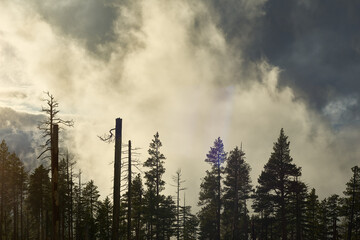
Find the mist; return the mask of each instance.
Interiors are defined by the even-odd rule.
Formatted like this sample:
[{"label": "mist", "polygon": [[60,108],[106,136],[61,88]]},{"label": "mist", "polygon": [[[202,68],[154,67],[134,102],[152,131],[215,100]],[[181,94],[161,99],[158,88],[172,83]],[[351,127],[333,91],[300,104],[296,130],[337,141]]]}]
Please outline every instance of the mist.
[{"label": "mist", "polygon": [[[171,178],[180,167],[185,181],[186,193],[188,203],[196,207],[201,179],[210,167],[204,160],[216,137],[223,138],[226,152],[242,144],[246,159],[252,169],[251,174],[253,185],[269,157],[282,126],[289,137],[291,153],[295,163],[302,168],[302,179],[311,187],[315,187],[322,197],[334,193],[340,194],[350,176],[350,168],[358,163],[360,153],[356,145],[360,138],[357,124],[345,125],[340,128],[334,127],[334,121],[341,121],[342,111],[352,105],[330,104],[323,111],[313,107],[311,100],[298,98],[297,87],[280,83],[286,70],[264,57],[255,58],[249,57],[249,42],[257,40],[251,26],[259,26],[259,20],[264,14],[263,1],[258,1],[252,5],[251,1],[239,1],[249,10],[243,17],[247,24],[235,30],[242,33],[240,37],[230,36],[221,13],[216,13],[216,6],[199,1],[158,1],[152,0],[109,4],[83,1],[73,2],[54,2],[46,6],[35,0],[23,5],[16,1],[2,1],[0,11],[0,82],[2,86],[0,105],[33,116],[40,114],[43,91],[50,91],[59,100],[62,117],[75,120],[75,127],[67,130],[68,143],[64,147],[73,153],[79,168],[83,169],[85,180],[94,179],[104,197],[111,193],[112,183],[114,145],[100,142],[98,137],[113,128],[117,117],[123,118],[123,143],[132,140],[133,146],[141,148],[139,159],[142,163],[148,158],[147,149],[154,134],[158,131],[163,145],[162,150],[165,156],[165,182],[172,183]],[[76,18],[82,21],[65,22],[69,9],[75,9],[88,5],[87,11]],[[10,128],[19,116],[4,113],[1,120],[2,128]],[[10,137],[2,132],[1,137],[12,143],[24,138],[21,134]],[[97,19],[105,19],[103,24],[86,21],[94,11]],[[167,185],[166,193],[175,195],[175,189]],[[94,4],[100,4],[102,10],[98,11]],[[22,132],[25,127],[21,125],[16,127]],[[335,117],[340,114],[335,120],[326,116]],[[36,129],[36,122],[30,123]],[[26,114],[22,119],[30,119]]]}]

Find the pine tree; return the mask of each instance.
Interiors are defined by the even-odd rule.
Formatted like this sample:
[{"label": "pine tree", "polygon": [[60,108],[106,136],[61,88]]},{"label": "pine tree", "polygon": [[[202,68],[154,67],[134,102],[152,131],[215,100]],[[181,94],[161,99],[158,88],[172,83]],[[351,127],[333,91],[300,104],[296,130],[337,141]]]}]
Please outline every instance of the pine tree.
[{"label": "pine tree", "polygon": [[25,170],[24,164],[22,162],[15,153],[10,153],[6,142],[3,140],[0,145],[0,239],[12,239],[16,240],[23,237],[23,212],[25,194],[27,187],[27,180],[28,176]]},{"label": "pine tree", "polygon": [[290,153],[288,137],[284,134],[284,130],[282,128],[279,137],[276,143],[274,143],[273,151],[260,176],[258,180],[259,185],[257,186],[258,192],[267,193],[270,200],[275,208],[276,206],[276,212],[280,218],[281,239],[284,240],[288,239],[287,227],[288,221],[288,217],[286,211],[287,203],[288,205],[287,199],[291,191],[290,187],[295,178],[301,176],[301,168],[296,167],[296,165],[292,163],[293,159],[291,158]]},{"label": "pine tree", "polygon": [[20,230],[19,235],[19,239],[23,239],[25,238],[24,229],[24,221],[25,205],[24,203],[28,188],[28,174],[23,163],[22,163],[19,170],[17,178],[18,178],[18,184],[20,196],[19,197],[19,209],[20,213],[19,220]]},{"label": "pine tree", "polygon": [[221,231],[220,227],[221,211],[222,202],[221,204],[221,175],[223,171],[222,165],[226,159],[226,154],[224,150],[224,146],[222,141],[219,136],[214,143],[214,147],[211,147],[209,152],[205,161],[206,162],[210,163],[212,167],[211,171],[206,171],[206,175],[202,182],[200,187],[201,189],[199,197],[199,206],[203,206],[202,207],[199,213],[200,225],[200,239],[213,239],[220,240],[220,235]]},{"label": "pine tree", "polygon": [[353,166],[355,167],[351,168],[353,175],[350,180],[346,184],[346,189],[344,192],[345,198],[345,202],[344,206],[347,220],[348,221],[347,226],[347,239],[350,240],[354,238],[356,239],[360,239],[360,168],[357,166]]},{"label": "pine tree", "polygon": [[328,217],[330,221],[329,232],[331,239],[335,240],[340,239],[339,228],[340,212],[341,204],[341,200],[339,196],[340,195],[334,194],[327,198],[327,205],[326,205]]},{"label": "pine tree", "polygon": [[3,231],[6,227],[6,220],[5,218],[6,214],[5,212],[7,207],[6,205],[8,197],[8,189],[6,185],[8,180],[6,175],[6,171],[8,167],[9,156],[10,154],[8,150],[8,147],[4,139],[1,143],[0,146],[0,240],[4,239],[3,238],[3,235],[7,233]]},{"label": "pine tree", "polygon": [[97,227],[95,219],[96,213],[98,206],[99,191],[95,185],[93,180],[90,180],[85,186],[83,192],[82,197],[83,195],[83,205],[85,213],[85,223],[86,229],[85,233],[87,237],[85,238],[90,240],[94,240],[96,239]]},{"label": "pine tree", "polygon": [[245,161],[245,153],[237,147],[230,152],[225,170],[226,177],[224,183],[224,195],[223,199],[224,204],[223,223],[225,231],[224,239],[248,239],[248,230],[249,226],[248,211],[246,204],[247,200],[250,198],[250,194],[252,189],[250,175],[250,166]]},{"label": "pine tree", "polygon": [[253,196],[254,201],[252,206],[255,212],[259,213],[259,215],[253,217],[252,228],[252,236],[254,237],[258,236],[262,239],[268,239],[281,238],[278,235],[278,229],[275,229],[275,218],[276,216],[275,207],[272,201],[271,202],[272,197],[270,193],[261,188],[257,188]]},{"label": "pine tree", "polygon": [[212,172],[206,170],[206,175],[203,180],[200,186],[201,189],[199,197],[199,201],[198,205],[202,207],[201,208],[198,215],[200,222],[200,239],[206,239],[215,240],[217,235],[217,227],[216,229],[217,223],[216,219],[217,207],[216,203],[217,201],[217,194],[216,190],[217,188],[216,175]]},{"label": "pine tree", "polygon": [[110,240],[111,238],[112,217],[112,204],[108,196],[101,202],[99,202],[96,219],[96,225],[98,226],[98,230],[97,239],[106,240]]},{"label": "pine tree", "polygon": [[184,204],[181,208],[180,214],[182,219],[182,224],[180,237],[184,240],[196,240],[197,238],[197,234],[198,230],[199,220],[197,216],[191,213],[191,206],[187,206],[185,200],[185,193],[184,196]]},{"label": "pine tree", "polygon": [[40,165],[30,176],[29,182],[29,186],[28,205],[34,219],[32,229],[38,232],[31,232],[34,239],[44,240],[50,237],[50,225],[51,197],[50,191],[51,187],[49,176],[49,170],[45,169],[43,165]]},{"label": "pine tree", "polygon": [[304,239],[305,230],[306,226],[306,215],[305,217],[306,208],[307,186],[296,177],[295,180],[291,182],[290,188],[290,193],[288,199],[289,205],[288,203],[287,210],[289,214],[290,239],[294,239],[299,240]]},{"label": "pine tree", "polygon": [[162,195],[161,198],[159,210],[158,215],[159,213],[159,238],[157,239],[169,239],[173,236],[175,235],[175,231],[174,224],[176,220],[176,206],[171,196],[166,196]]},{"label": "pine tree", "polygon": [[75,213],[75,236],[76,240],[80,240],[85,239],[86,235],[86,212],[84,207],[83,188],[83,184],[81,180],[81,175],[82,173],[80,169],[79,171],[78,178],[78,182],[74,187],[75,199],[74,203]]},{"label": "pine tree", "polygon": [[159,194],[164,188],[165,183],[162,177],[165,172],[164,163],[165,157],[160,151],[162,144],[159,138],[159,134],[156,133],[150,145],[148,152],[150,156],[144,164],[144,167],[149,168],[149,170],[145,172],[147,190],[145,194],[145,217],[147,224],[147,235],[149,239],[162,239],[166,236],[162,235],[164,233],[163,228],[164,227],[159,225],[163,222],[163,218],[167,216],[160,214],[166,209],[162,209],[168,204],[166,196]]},{"label": "pine tree", "polygon": [[142,181],[142,180],[139,173],[133,180],[132,187],[133,188],[132,195],[132,220],[132,228],[135,233],[135,239],[138,240],[143,239],[144,234],[143,223],[143,199],[144,191]]},{"label": "pine tree", "polygon": [[326,198],[322,200],[319,205],[319,238],[317,239],[324,240],[325,240],[329,239],[330,233],[331,223],[331,219],[329,217],[329,212],[327,199]]},{"label": "pine tree", "polygon": [[319,221],[320,223],[319,214],[319,210],[320,204],[314,188],[313,188],[307,196],[306,200],[306,204],[305,219],[306,219],[305,232],[304,239],[315,240],[320,239],[319,228]]},{"label": "pine tree", "polygon": [[12,214],[12,220],[13,226],[12,231],[13,239],[16,240],[19,238],[19,225],[20,221],[19,216],[19,209],[21,208],[20,204],[23,191],[24,181],[23,176],[27,174],[24,171],[24,165],[16,155],[17,154],[13,153],[9,157],[9,163],[7,171],[8,173],[8,186],[10,195],[9,202],[9,206],[12,211],[11,216]]},{"label": "pine tree", "polygon": [[59,196],[60,218],[60,227],[61,239],[67,238],[67,239],[71,239],[73,235],[73,208],[74,198],[73,200],[74,192],[73,186],[74,184],[73,179],[73,175],[72,170],[75,163],[70,158],[68,153],[66,153],[66,157],[61,160],[59,164],[59,183],[58,187],[59,191]]},{"label": "pine tree", "polygon": [[172,177],[175,183],[176,191],[176,234],[177,240],[181,239],[180,238],[180,226],[181,228],[180,219],[180,191],[184,190],[184,188],[182,188],[181,184],[185,182],[185,180],[182,180],[181,177],[181,169],[179,169],[176,173],[176,175]]}]

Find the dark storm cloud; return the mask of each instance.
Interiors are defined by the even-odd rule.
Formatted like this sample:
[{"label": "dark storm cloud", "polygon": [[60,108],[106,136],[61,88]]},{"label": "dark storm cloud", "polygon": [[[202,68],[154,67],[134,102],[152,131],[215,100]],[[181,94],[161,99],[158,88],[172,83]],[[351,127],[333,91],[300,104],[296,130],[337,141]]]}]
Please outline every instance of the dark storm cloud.
[{"label": "dark storm cloud", "polygon": [[113,41],[115,37],[113,29],[113,24],[117,16],[116,9],[109,1],[87,0],[78,0],[74,1],[35,1],[36,6],[38,7],[40,12],[46,20],[63,32],[85,42],[88,48],[93,51],[96,51],[98,46]]},{"label": "dark storm cloud", "polygon": [[[313,107],[322,111],[333,101],[339,102],[350,97],[359,101],[360,85],[360,13],[360,2],[355,0],[344,1],[334,0],[325,1],[315,0],[311,1],[305,0],[269,0],[264,3],[259,3],[256,7],[258,18],[244,11],[247,1],[227,1],[227,5],[222,1],[213,0],[210,1],[219,15],[219,24],[226,35],[228,41],[236,43],[236,39],[242,39],[245,34],[248,39],[245,53],[247,58],[254,59],[266,58],[272,64],[278,66],[283,70],[280,76],[280,86],[288,85],[296,90],[296,97],[305,100]],[[357,102],[349,106],[341,106],[342,113],[336,113],[342,115],[342,121],[349,123],[359,118],[359,106]]]},{"label": "dark storm cloud", "polygon": [[5,140],[11,152],[15,152],[24,163],[28,170],[32,169],[32,166],[35,166],[37,161],[36,157],[37,155],[36,150],[37,150],[36,146],[39,146],[39,133],[37,129],[37,123],[43,119],[43,115],[37,115],[19,112],[16,111],[10,108],[0,108],[0,141]]},{"label": "dark storm cloud", "polygon": [[[130,35],[130,29],[142,21],[138,18],[136,23],[130,24],[127,18],[126,18],[133,9],[136,4],[131,1],[93,0],[58,1],[44,1],[34,0],[34,5],[43,18],[52,25],[54,29],[61,31],[61,33],[74,38],[85,44],[86,48],[92,52],[98,54],[110,54],[111,50],[110,46],[116,41],[124,35]],[[124,18],[117,22],[119,16]]]},{"label": "dark storm cloud", "polygon": [[215,0],[205,0],[204,2],[209,8],[212,18],[223,32],[227,40],[227,41],[241,49],[241,51],[246,53],[247,57],[252,57],[254,50],[246,47],[258,40],[263,13],[263,7],[265,0],[229,0],[225,1]]},{"label": "dark storm cloud", "polygon": [[304,95],[309,97],[311,102],[317,107],[322,108],[330,101],[337,97],[358,94],[360,89],[360,83],[358,79],[360,72],[360,54],[359,50],[360,38],[360,14],[360,3],[356,1],[341,1],[335,0],[325,1],[297,1],[271,0],[265,5],[266,15],[264,19],[264,34],[262,40],[262,49],[271,62],[284,69],[282,83],[286,83],[289,79],[298,89],[302,91]]},{"label": "dark storm cloud", "polygon": [[27,113],[19,112],[16,111],[10,108],[4,108],[0,107],[0,129],[8,128],[21,129],[31,129],[35,126],[36,127],[39,121],[43,119],[43,115],[36,115]]}]

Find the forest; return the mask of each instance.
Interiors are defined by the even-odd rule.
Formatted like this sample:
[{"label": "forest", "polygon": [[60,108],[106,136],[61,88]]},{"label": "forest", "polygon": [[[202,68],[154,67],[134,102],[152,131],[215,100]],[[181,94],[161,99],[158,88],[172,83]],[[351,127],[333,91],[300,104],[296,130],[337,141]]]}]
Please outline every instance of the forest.
[{"label": "forest", "polygon": [[[58,103],[51,94],[47,93],[43,110],[45,121],[38,124],[44,140],[43,151],[40,156],[33,156],[45,159],[49,164],[42,164],[33,169],[25,169],[24,164],[15,152],[10,152],[5,138],[0,145],[0,240],[31,240],[60,239],[65,240],[126,239],[147,240],[180,239],[184,240],[199,239],[217,240],[226,239],[257,240],[255,239],[310,240],[345,239],[349,240],[360,239],[360,171],[358,166],[354,166],[341,196],[334,194],[320,200],[315,189],[301,180],[302,168],[294,163],[290,153],[290,142],[283,128],[275,140],[271,154],[255,184],[250,178],[251,167],[246,161],[245,153],[241,145],[226,153],[221,137],[215,140],[208,153],[204,153],[204,159],[209,165],[209,170],[204,171],[198,199],[199,212],[194,213],[183,197],[183,181],[181,171],[176,172],[172,183],[165,183],[164,178],[166,157],[162,152],[162,143],[158,132],[151,138],[146,159],[135,166],[141,169],[141,173],[132,175],[131,164],[121,164],[120,201],[116,204],[119,210],[119,219],[114,221],[113,197],[101,198],[98,189],[94,181],[82,182],[81,171],[76,166],[76,162],[68,150],[60,149],[58,165],[52,163],[55,125],[72,126],[74,122],[63,120],[58,117]],[[172,184],[176,186],[176,197],[163,194],[164,189]],[[54,208],[52,199],[56,199],[57,208]],[[53,224],[54,218],[58,218],[58,225]],[[54,178],[56,178],[56,194],[54,190]],[[127,153],[131,158],[131,145]]]}]

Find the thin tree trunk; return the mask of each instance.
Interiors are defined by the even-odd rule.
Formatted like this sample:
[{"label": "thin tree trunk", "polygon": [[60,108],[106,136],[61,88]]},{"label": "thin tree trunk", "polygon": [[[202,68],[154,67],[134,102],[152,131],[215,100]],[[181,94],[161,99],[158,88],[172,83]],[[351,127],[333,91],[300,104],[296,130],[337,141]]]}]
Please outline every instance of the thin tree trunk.
[{"label": "thin tree trunk", "polygon": [[128,150],[128,202],[127,225],[127,239],[130,240],[131,238],[131,213],[132,209],[131,202],[132,190],[132,186],[131,165],[131,142],[129,139],[128,145],[129,143]]},{"label": "thin tree trunk", "polygon": [[73,170],[71,165],[71,169],[70,174],[71,174],[70,179],[70,224],[69,229],[70,227],[70,233],[69,240],[73,240],[74,235],[73,234]]},{"label": "thin tree trunk", "polygon": [[244,229],[245,239],[248,239],[248,234],[249,236],[248,229],[248,215],[246,199],[244,201]]},{"label": "thin tree trunk", "polygon": [[15,240],[19,239],[18,238],[18,225],[17,227],[18,221],[18,217],[17,219],[18,215],[17,205],[16,194],[15,189],[16,189],[14,185],[14,197],[13,202],[14,200],[13,211],[13,235],[14,233],[13,238]]},{"label": "thin tree trunk", "polygon": [[122,131],[122,121],[121,117],[116,119],[115,141],[115,151],[114,172],[114,177],[113,198],[113,217],[112,236],[112,240],[118,240],[119,238],[119,229],[120,207],[120,198],[121,170],[121,153]]},{"label": "thin tree trunk", "polygon": [[180,219],[179,204],[180,198],[179,200],[180,188],[180,173],[178,170],[177,175],[177,240],[181,239],[180,238]]},{"label": "thin tree trunk", "polygon": [[81,173],[82,173],[80,169],[79,170],[79,185],[78,202],[77,211],[76,228],[76,238],[77,240],[81,240],[81,234],[82,230],[80,225],[81,221],[80,223],[81,206]]},{"label": "thin tree trunk", "polygon": [[8,225],[6,220],[7,218],[7,214],[6,211],[4,215],[5,223],[4,232],[5,240],[7,240],[8,232]]},{"label": "thin tree trunk", "polygon": [[356,174],[356,170],[354,166],[352,169],[354,172],[353,176],[353,180],[352,197],[352,202],[351,207],[350,220],[348,228],[348,235],[347,239],[350,240],[351,240],[352,233],[353,221],[354,215],[355,199],[355,190],[356,178],[355,180]]},{"label": "thin tree trunk", "polygon": [[184,195],[184,199],[183,214],[183,239],[187,239],[186,226],[186,207],[185,196],[185,192]]},{"label": "thin tree trunk", "polygon": [[23,236],[24,235],[23,232],[23,182],[20,183],[22,183],[21,187],[20,200],[20,239],[24,239]]},{"label": "thin tree trunk", "polygon": [[[66,172],[67,186],[67,190],[69,190],[71,191],[71,187],[69,171],[69,155],[67,150],[66,161]],[[71,217],[70,208],[69,206],[67,213],[68,211],[67,222],[67,230],[68,240],[72,239],[71,238],[71,230],[70,219]],[[70,205],[72,200],[72,199],[70,196]],[[64,233],[63,238],[65,235]],[[64,225],[65,227],[65,222]],[[71,192],[70,193],[71,196]]]},{"label": "thin tree trunk", "polygon": [[217,165],[218,171],[218,176],[217,183],[218,187],[217,192],[218,190],[217,199],[217,204],[216,221],[217,227],[216,240],[220,240],[220,231],[221,233],[220,226],[220,217],[221,205],[221,185],[220,168],[220,160],[218,155],[218,167]]},{"label": "thin tree trunk", "polygon": [[[140,240],[141,236],[140,237],[141,217],[141,213],[142,212],[138,211],[137,220],[136,238],[136,240]],[[142,194],[139,195],[139,201],[141,207],[142,205]]]},{"label": "thin tree trunk", "polygon": [[4,188],[5,176],[4,178],[5,170],[5,162],[6,160],[4,155],[4,159],[0,159],[2,161],[1,176],[1,188],[0,192],[1,196],[0,201],[0,240],[4,239],[3,238],[3,225],[5,225],[4,216]]},{"label": "thin tree trunk", "polygon": [[151,194],[150,199],[150,208],[151,206],[150,213],[150,240],[154,239],[153,238],[153,211],[154,205],[153,205],[154,203],[152,197],[152,193],[149,194]]},{"label": "thin tree trunk", "polygon": [[333,220],[333,238],[331,239],[335,240],[339,239],[337,237],[338,234],[337,233],[337,221],[335,217]]},{"label": "thin tree trunk", "polygon": [[53,135],[50,137],[52,138],[51,143],[51,163],[52,185],[52,211],[53,209],[52,216],[52,239],[54,240],[58,240],[59,238],[60,219],[59,210],[59,202],[58,181],[58,156],[59,152],[58,147],[58,125],[54,123],[53,128]]},{"label": "thin tree trunk", "polygon": [[[156,177],[156,193],[155,208],[156,212],[155,217],[155,224],[156,228],[155,235],[156,240],[160,239],[159,238],[159,221],[158,217],[159,207],[159,159],[156,159],[156,172],[157,176]],[[158,147],[156,147],[156,152],[158,152]]]},{"label": "thin tree trunk", "polygon": [[300,205],[299,200],[300,202],[299,195],[299,191],[297,191],[296,194],[296,240],[301,240],[301,220],[300,222],[301,214]]},{"label": "thin tree trunk", "polygon": [[234,185],[235,197],[233,213],[233,224],[232,239],[234,240],[239,238],[238,225],[238,218],[239,216],[238,211],[239,207],[238,204],[239,200],[238,191],[238,161],[236,161],[235,169],[235,180]]}]

